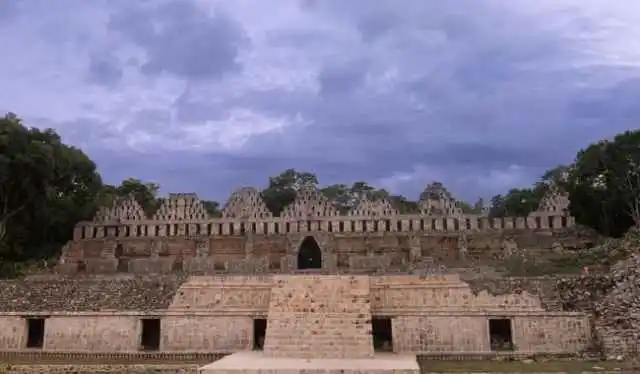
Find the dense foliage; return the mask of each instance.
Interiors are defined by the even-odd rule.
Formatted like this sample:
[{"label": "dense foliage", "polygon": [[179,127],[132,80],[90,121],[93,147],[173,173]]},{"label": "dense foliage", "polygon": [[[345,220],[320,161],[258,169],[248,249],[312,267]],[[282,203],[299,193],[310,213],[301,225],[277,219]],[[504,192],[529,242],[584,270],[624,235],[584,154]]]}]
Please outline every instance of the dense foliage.
[{"label": "dense foliage", "polygon": [[[104,184],[93,161],[79,149],[63,143],[53,129],[42,130],[26,127],[16,115],[9,114],[0,118],[0,262],[12,263],[55,257],[64,243],[71,237],[73,227],[78,221],[91,219],[99,205],[113,204],[113,200],[132,196],[140,203],[147,215],[153,215],[163,198],[158,195],[160,185],[131,178],[123,181],[117,186]],[[640,225],[640,131],[622,133],[611,140],[598,142],[578,152],[574,163],[569,166],[559,166],[550,170],[532,188],[514,188],[504,195],[494,196],[486,206],[481,198],[473,204],[461,202],[462,209],[468,213],[480,213],[487,210],[490,216],[525,216],[537,208],[541,198],[549,188],[557,186],[569,193],[571,202],[569,209],[579,223],[595,229],[604,235],[619,236],[633,225]],[[268,186],[261,192],[268,208],[277,216],[295,197],[298,190],[307,187],[318,188],[344,212],[354,207],[362,197],[386,198],[402,213],[417,212],[417,202],[370,185],[362,180],[351,185],[339,184],[319,187],[318,178],[312,173],[289,169],[269,179]],[[219,216],[221,205],[215,201],[203,201],[209,215]],[[436,182],[430,186],[437,189],[443,186]]]}]

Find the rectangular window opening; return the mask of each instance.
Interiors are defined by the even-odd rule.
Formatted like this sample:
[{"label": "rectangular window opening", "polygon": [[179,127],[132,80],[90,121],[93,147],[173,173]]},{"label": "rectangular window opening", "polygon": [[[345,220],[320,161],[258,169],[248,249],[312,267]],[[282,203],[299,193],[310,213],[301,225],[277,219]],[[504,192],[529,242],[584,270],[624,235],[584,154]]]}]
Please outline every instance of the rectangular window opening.
[{"label": "rectangular window opening", "polygon": [[265,335],[266,337],[267,320],[265,319],[253,319],[253,350],[264,350]]},{"label": "rectangular window opening", "polygon": [[491,348],[492,351],[513,351],[514,349],[511,319],[505,318],[499,319],[489,319],[489,329]]},{"label": "rectangular window opening", "polygon": [[374,349],[375,352],[393,352],[393,344],[392,323],[391,318],[387,317],[372,317],[372,334]]},{"label": "rectangular window opening", "polygon": [[27,339],[26,348],[43,348],[44,343],[45,329],[45,318],[26,318],[27,328]]},{"label": "rectangular window opening", "polygon": [[142,351],[157,351],[160,349],[161,329],[161,320],[156,318],[151,319],[142,319],[141,347]]}]

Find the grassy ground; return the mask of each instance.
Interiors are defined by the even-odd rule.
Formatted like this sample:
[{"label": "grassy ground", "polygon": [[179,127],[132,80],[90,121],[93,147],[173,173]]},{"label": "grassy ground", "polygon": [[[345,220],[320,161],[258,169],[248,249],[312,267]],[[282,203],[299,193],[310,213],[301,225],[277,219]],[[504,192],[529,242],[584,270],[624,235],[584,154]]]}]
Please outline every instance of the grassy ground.
[{"label": "grassy ground", "polygon": [[594,372],[608,370],[630,370],[636,368],[631,363],[625,362],[599,362],[577,361],[562,360],[562,361],[533,362],[513,361],[426,361],[421,364],[422,373],[477,373],[481,372],[492,373],[571,373]]}]

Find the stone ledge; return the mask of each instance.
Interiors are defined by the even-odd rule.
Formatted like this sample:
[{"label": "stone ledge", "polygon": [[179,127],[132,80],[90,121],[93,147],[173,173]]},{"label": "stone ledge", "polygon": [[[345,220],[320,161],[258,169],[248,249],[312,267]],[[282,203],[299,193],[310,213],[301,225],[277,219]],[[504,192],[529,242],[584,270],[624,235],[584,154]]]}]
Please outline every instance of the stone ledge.
[{"label": "stone ledge", "polygon": [[19,351],[0,351],[0,362],[10,362],[14,361],[23,362],[59,362],[63,363],[72,362],[95,362],[114,361],[118,363],[132,362],[130,363],[157,362],[167,361],[170,362],[207,362],[215,361],[227,355],[227,353],[197,352],[184,353],[170,352],[138,352],[118,353],[70,352],[36,351],[26,350]]}]

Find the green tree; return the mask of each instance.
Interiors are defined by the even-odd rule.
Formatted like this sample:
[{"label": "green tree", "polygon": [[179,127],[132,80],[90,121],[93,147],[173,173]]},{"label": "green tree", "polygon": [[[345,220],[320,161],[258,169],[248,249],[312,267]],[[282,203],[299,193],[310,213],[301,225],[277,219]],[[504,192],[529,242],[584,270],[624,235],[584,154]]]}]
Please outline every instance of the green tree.
[{"label": "green tree", "polygon": [[603,234],[617,237],[623,234],[633,225],[640,225],[639,213],[640,203],[640,130],[624,132],[618,135],[612,140],[605,140],[592,144],[578,153],[575,161],[569,170],[567,182],[565,187],[570,196],[570,212],[576,218],[576,222],[592,228]]},{"label": "green tree", "polygon": [[80,150],[64,144],[53,129],[42,130],[26,127],[16,115],[10,114],[0,118],[0,258],[6,262],[29,260],[51,256],[70,238],[74,227],[78,221],[90,218],[95,212],[99,195],[102,189],[102,181],[95,169],[95,164]]},{"label": "green tree", "polygon": [[120,185],[114,188],[116,195],[120,198],[124,198],[133,197],[141,206],[145,213],[148,217],[152,216],[157,210],[161,200],[157,197],[160,186],[156,183],[152,182],[144,182],[135,178],[129,178],[120,182]]},{"label": "green tree", "polygon": [[538,208],[542,195],[541,197],[542,190],[534,188],[525,188],[521,189],[512,189],[505,195],[497,195],[491,198],[491,206],[489,212],[489,217],[503,217],[508,216],[525,217]]},{"label": "green tree", "polygon": [[298,191],[307,188],[317,188],[318,180],[316,175],[308,172],[299,172],[294,169],[288,169],[278,175],[269,178],[269,184],[267,188],[261,192],[262,197],[267,207],[274,215],[279,216],[284,208],[295,200]]},{"label": "green tree", "polygon": [[344,184],[334,184],[321,188],[320,191],[321,193],[330,200],[339,211],[344,214],[354,207],[354,198],[349,187]]},{"label": "green tree", "polygon": [[480,197],[474,204],[472,208],[472,213],[475,214],[481,214],[483,213],[485,208],[485,204],[484,199]]},{"label": "green tree", "polygon": [[222,216],[222,212],[220,209],[220,203],[216,201],[204,200],[201,201],[207,213],[210,217],[220,217]]},{"label": "green tree", "polygon": [[415,214],[420,211],[418,202],[407,199],[405,196],[399,195],[390,195],[389,198],[394,207],[397,209],[400,214]]}]

